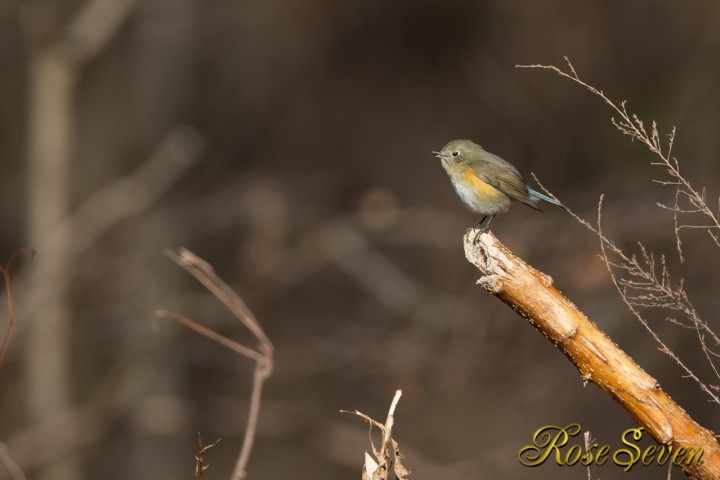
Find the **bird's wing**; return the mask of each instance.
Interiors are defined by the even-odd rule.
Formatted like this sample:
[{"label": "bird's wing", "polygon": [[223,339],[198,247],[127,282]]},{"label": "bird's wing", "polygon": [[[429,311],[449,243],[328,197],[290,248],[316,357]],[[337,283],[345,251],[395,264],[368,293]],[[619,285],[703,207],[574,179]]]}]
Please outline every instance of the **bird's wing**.
[{"label": "bird's wing", "polygon": [[471,167],[475,175],[483,181],[494,187],[509,197],[534,209],[541,211],[543,210],[536,205],[537,199],[531,196],[526,185],[515,168],[509,169],[500,167],[496,165],[490,165],[486,164],[482,166],[475,166]]}]

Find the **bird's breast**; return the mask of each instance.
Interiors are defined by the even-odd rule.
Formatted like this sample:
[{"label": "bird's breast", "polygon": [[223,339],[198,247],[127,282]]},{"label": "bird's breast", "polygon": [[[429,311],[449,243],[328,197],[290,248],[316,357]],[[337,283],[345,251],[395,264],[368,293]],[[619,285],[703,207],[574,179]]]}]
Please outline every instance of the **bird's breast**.
[{"label": "bird's breast", "polygon": [[463,167],[451,173],[451,179],[456,191],[465,204],[473,210],[484,215],[489,215],[503,213],[507,211],[512,202],[509,197],[496,188],[477,177],[471,168],[467,167]]}]

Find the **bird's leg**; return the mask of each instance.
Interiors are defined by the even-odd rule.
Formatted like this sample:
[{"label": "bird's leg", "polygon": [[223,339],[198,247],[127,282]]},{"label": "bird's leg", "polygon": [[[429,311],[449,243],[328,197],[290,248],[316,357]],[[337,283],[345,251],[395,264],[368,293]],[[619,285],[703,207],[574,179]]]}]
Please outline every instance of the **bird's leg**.
[{"label": "bird's leg", "polygon": [[479,230],[474,237],[473,242],[473,244],[477,243],[477,240],[480,234],[484,233],[483,226],[483,224],[487,218],[487,216],[484,216],[478,224]]},{"label": "bird's leg", "polygon": [[486,233],[489,229],[489,226],[492,221],[495,217],[495,215],[489,215],[491,216],[486,216],[480,221],[478,225],[479,229],[478,233],[476,233],[473,243],[477,243],[477,240],[482,233]]},{"label": "bird's leg", "polygon": [[492,216],[487,216],[483,218],[484,219],[480,222],[479,226],[483,234],[489,230],[489,226],[492,221],[495,217],[495,215],[490,215]]},{"label": "bird's leg", "polygon": [[489,228],[490,222],[494,219],[495,215],[490,215],[492,216],[486,216],[478,223],[479,230],[476,234],[473,243],[477,243],[477,240],[481,234],[487,232]]}]

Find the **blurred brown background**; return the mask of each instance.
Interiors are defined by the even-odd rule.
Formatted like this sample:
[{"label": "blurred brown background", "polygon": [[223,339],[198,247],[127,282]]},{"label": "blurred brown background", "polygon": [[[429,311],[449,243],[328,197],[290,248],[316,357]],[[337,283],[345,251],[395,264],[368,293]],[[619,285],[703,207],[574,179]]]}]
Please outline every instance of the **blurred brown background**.
[{"label": "blurred brown background", "polygon": [[[474,284],[477,274],[464,258],[460,235],[479,219],[463,208],[437,160],[429,154],[452,138],[470,138],[515,164],[528,178],[531,171],[566,204],[586,218],[595,218],[598,196],[604,192],[606,233],[631,251],[638,240],[667,255],[676,278],[683,276],[694,303],[711,323],[717,304],[717,250],[705,232],[683,233],[687,262],[676,261],[672,216],[655,205],[672,199],[674,192],[651,181],[664,175],[645,148],[618,133],[609,122],[610,111],[588,92],[547,72],[515,69],[515,64],[561,63],[567,54],[581,76],[665,131],[678,126],[675,150],[689,179],[717,199],[720,145],[720,7],[715,1],[580,2],[395,0],[1,0],[0,11],[0,259],[23,245],[39,250],[33,260],[19,259],[14,270],[17,325],[8,357],[0,372],[0,437],[30,479],[192,478],[197,431],[208,442],[223,439],[208,455],[207,479],[229,478],[245,426],[253,363],[152,313],[159,307],[173,309],[252,347],[254,339],[198,284],[161,254],[163,249],[183,245],[206,259],[248,301],[276,347],[276,369],[267,383],[249,478],[358,478],[367,444],[366,425],[339,409],[357,409],[382,420],[396,387],[404,390],[394,429],[414,478],[585,478],[585,469],[547,465],[533,470],[519,465],[517,453],[540,425],[578,422],[602,443],[615,444],[633,421],[593,385],[584,388],[575,367],[525,322]],[[598,257],[598,240],[559,209],[547,208],[544,215],[519,207],[492,223],[496,235],[529,262],[554,277],[559,287],[703,425],[717,430],[718,411],[663,353],[619,300]],[[664,323],[660,314],[654,328],[705,379],[709,373],[693,332]],[[593,469],[594,478],[665,478],[665,469],[637,467],[629,474],[611,465]]]}]

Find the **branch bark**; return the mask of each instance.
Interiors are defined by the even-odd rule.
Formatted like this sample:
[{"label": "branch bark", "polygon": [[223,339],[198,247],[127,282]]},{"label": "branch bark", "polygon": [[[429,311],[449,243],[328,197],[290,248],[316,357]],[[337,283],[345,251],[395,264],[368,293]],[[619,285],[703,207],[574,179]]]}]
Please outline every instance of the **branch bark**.
[{"label": "branch bark", "polygon": [[472,229],[464,237],[464,246],[467,259],[479,269],[482,275],[478,281],[481,286],[511,307],[561,350],[578,369],[584,382],[593,382],[613,399],[659,443],[677,448],[703,448],[702,464],[680,465],[688,477],[694,479],[720,479],[720,448],[713,433],[698,424],[660,388],[659,383],[638,365],[554,286],[552,278],[534,269],[515,256],[490,233],[480,234],[474,243],[478,229]]}]

